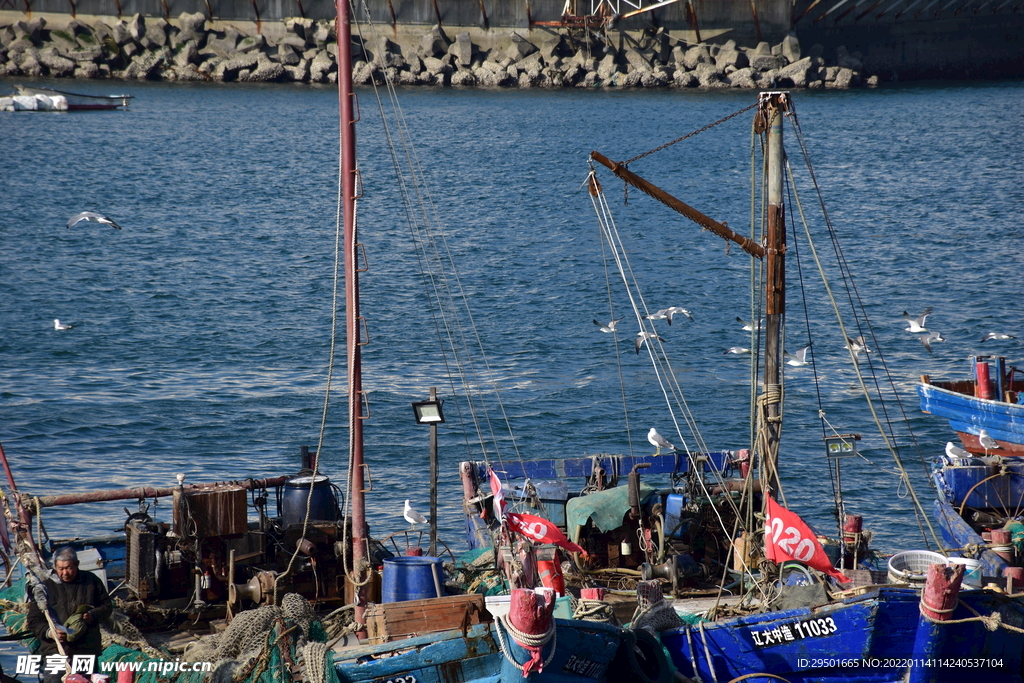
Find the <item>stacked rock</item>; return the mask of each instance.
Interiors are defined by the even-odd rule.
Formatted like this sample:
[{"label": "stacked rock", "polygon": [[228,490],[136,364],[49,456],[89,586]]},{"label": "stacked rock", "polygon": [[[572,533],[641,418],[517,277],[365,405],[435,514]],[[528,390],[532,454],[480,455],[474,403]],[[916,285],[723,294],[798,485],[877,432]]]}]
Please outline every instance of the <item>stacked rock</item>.
[{"label": "stacked rock", "polygon": [[[776,46],[763,42],[752,48],[737,47],[736,43],[688,45],[661,31],[645,33],[636,40],[623,35],[617,48],[612,41],[580,45],[565,34],[535,31],[536,42],[513,31],[505,47],[485,50],[473,43],[469,32],[458,33],[453,39],[436,25],[414,44],[402,46],[384,37],[364,45],[356,38],[352,44],[353,78],[357,84],[384,83],[386,78],[403,85],[519,87],[833,88],[878,84],[878,77],[862,78],[861,55],[838,47],[834,64],[826,64],[820,44],[803,56],[797,38],[791,34]],[[0,76],[138,79],[168,80],[337,82],[337,38],[332,20],[286,19],[280,39],[268,40],[263,34],[246,35],[234,27],[208,28],[204,14],[182,14],[175,24],[159,18],[137,16],[111,24],[73,20],[63,29],[47,29],[43,17],[0,27]]]}]

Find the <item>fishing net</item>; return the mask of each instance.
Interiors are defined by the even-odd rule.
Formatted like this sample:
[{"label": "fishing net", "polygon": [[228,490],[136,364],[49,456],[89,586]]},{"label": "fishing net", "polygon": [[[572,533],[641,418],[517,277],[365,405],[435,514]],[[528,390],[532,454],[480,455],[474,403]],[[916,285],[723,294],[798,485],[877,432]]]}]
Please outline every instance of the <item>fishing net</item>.
[{"label": "fishing net", "polygon": [[664,600],[661,584],[656,580],[640,581],[637,586],[637,599],[638,605],[631,621],[630,627],[634,630],[643,629],[655,634],[668,629],[683,626],[683,621],[669,602]]}]

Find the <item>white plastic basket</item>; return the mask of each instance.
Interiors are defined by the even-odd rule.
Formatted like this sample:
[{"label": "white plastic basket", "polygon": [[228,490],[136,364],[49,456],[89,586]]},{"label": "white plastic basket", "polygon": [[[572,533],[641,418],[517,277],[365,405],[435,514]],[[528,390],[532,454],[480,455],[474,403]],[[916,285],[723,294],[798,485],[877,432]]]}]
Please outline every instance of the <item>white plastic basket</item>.
[{"label": "white plastic basket", "polygon": [[925,582],[930,564],[944,564],[948,561],[945,556],[931,551],[915,550],[901,552],[894,555],[888,560],[888,577],[890,582],[895,583],[921,584]]}]

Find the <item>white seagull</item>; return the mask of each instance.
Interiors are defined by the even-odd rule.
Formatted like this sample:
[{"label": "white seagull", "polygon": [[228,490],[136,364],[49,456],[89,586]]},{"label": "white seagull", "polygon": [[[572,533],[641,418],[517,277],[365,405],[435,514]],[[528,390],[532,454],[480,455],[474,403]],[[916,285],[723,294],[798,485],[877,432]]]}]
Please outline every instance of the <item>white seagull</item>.
[{"label": "white seagull", "polygon": [[605,333],[612,333],[616,331],[616,327],[618,323],[623,319],[621,318],[611,321],[606,324],[601,323],[596,320],[593,320],[593,323],[599,327],[599,331]]},{"label": "white seagull", "polygon": [[99,213],[88,211],[83,211],[71,217],[66,224],[69,229],[81,222],[90,222],[109,225],[117,229],[122,229],[112,219]]},{"label": "white seagull", "polygon": [[946,341],[939,332],[932,332],[928,334],[919,336],[928,353],[932,353],[931,343],[936,342],[944,342]]},{"label": "white seagull", "polygon": [[807,365],[811,362],[807,359],[807,355],[811,347],[811,343],[799,349],[794,353],[784,352],[784,355],[789,359],[785,362],[791,366],[798,367]]},{"label": "white seagull", "polygon": [[643,331],[637,333],[635,344],[636,353],[639,354],[641,345],[649,339],[656,339],[662,342],[666,341],[655,333]]},{"label": "white seagull", "polygon": [[748,322],[741,318],[737,316],[736,321],[742,324],[742,330],[747,331],[752,331],[759,330],[764,321],[763,317],[756,325],[757,326],[753,326]]},{"label": "white seagull", "polygon": [[859,354],[862,352],[866,354],[872,351],[867,347],[866,342],[863,336],[859,336],[855,339],[847,338],[847,344],[846,348],[851,351],[855,362],[859,362]]},{"label": "white seagull", "polygon": [[990,332],[981,337],[980,343],[983,343],[988,340],[999,340],[1016,339],[1016,337],[1008,334],[996,332]]},{"label": "white seagull", "polygon": [[669,442],[652,427],[648,434],[648,441],[658,449],[655,455],[659,455],[662,448],[669,450],[675,450],[675,446]]},{"label": "white seagull", "polygon": [[956,445],[952,442],[947,442],[945,449],[945,454],[950,457],[955,458],[968,458],[972,457],[971,454],[964,449]]},{"label": "white seagull", "polygon": [[747,354],[752,353],[750,349],[744,347],[734,346],[730,347],[723,352],[723,355],[734,354]]},{"label": "white seagull", "polygon": [[72,329],[74,326],[73,324],[63,323],[60,322],[59,319],[54,319],[54,329],[59,331]]},{"label": "white seagull", "polygon": [[925,325],[925,320],[932,312],[932,308],[928,306],[921,315],[915,318],[910,316],[907,311],[903,311],[903,318],[908,321],[909,327],[905,328],[905,331],[915,333],[925,332],[928,331]]},{"label": "white seagull", "polygon": [[999,445],[997,441],[988,434],[987,430],[983,429],[980,429],[978,437],[980,445],[985,448],[987,456],[988,451],[998,449]]},{"label": "white seagull", "polygon": [[672,325],[673,316],[680,313],[684,315],[693,321],[693,318],[690,311],[682,307],[674,306],[659,310],[655,313],[645,316],[645,319],[654,320],[667,320],[668,324]]},{"label": "white seagull", "polygon": [[410,504],[410,499],[405,500],[403,515],[406,521],[413,525],[427,523],[427,518],[417,511],[412,508]]}]

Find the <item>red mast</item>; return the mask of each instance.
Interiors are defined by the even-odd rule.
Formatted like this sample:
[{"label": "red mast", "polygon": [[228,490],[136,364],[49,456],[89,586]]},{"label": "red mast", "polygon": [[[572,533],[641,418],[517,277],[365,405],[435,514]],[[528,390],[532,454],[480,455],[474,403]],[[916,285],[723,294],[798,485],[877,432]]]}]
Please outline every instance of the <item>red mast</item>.
[{"label": "red mast", "polygon": [[[355,221],[356,171],[356,144],[351,55],[351,36],[348,0],[337,0],[338,87],[339,91],[342,204],[344,231],[344,263],[350,447],[350,469],[349,473],[353,554],[353,572],[358,578],[367,568],[367,532],[363,491],[363,426],[361,374],[361,349],[358,324],[360,319],[358,274],[356,264],[357,231]],[[365,587],[355,586],[355,621],[362,624],[366,601]]]}]

